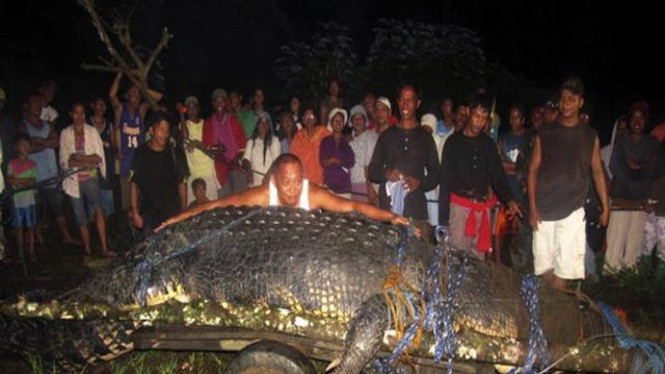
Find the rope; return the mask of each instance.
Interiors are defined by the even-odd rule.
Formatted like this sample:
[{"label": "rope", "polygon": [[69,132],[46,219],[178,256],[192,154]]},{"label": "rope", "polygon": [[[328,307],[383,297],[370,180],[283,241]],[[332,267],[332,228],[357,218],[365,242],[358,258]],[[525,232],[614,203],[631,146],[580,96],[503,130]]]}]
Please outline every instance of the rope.
[{"label": "rope", "polygon": [[[523,277],[521,283],[520,295],[524,302],[529,315],[529,337],[527,357],[526,356],[524,364],[519,370],[523,373],[535,373],[533,368],[538,357],[540,358],[540,370],[547,366],[550,360],[547,341],[540,322],[539,313],[539,284],[538,279],[535,275],[531,274]],[[516,373],[518,369],[514,368],[510,373]]]},{"label": "rope", "polygon": [[[402,368],[394,369],[393,364],[411,347],[417,347],[423,331],[430,331],[434,334],[435,346],[434,357],[436,362],[440,363],[445,355],[448,359],[447,366],[447,372],[452,374],[454,356],[457,350],[457,339],[453,325],[456,306],[455,300],[463,278],[468,260],[467,256],[463,257],[460,269],[456,273],[452,268],[450,258],[450,252],[443,250],[442,243],[449,245],[449,235],[446,229],[437,226],[435,234],[440,244],[436,246],[434,259],[427,272],[425,285],[421,291],[419,300],[429,300],[427,304],[421,304],[421,312],[414,317],[414,321],[403,334],[389,357],[384,360],[376,360],[375,366],[379,372],[387,373],[396,371],[401,372]],[[441,279],[440,275],[441,265],[444,260],[444,252],[446,257],[448,280],[445,299],[441,294]],[[401,310],[390,299],[388,303],[390,312],[393,316]],[[398,262],[402,259],[404,255],[399,255]]]},{"label": "rope", "polygon": [[626,350],[635,349],[639,350],[635,353],[630,373],[640,374],[650,372],[654,374],[663,374],[665,371],[665,350],[656,343],[640,339],[630,336],[612,308],[603,302],[597,301],[607,321],[611,326],[615,332],[617,341],[620,347]]}]

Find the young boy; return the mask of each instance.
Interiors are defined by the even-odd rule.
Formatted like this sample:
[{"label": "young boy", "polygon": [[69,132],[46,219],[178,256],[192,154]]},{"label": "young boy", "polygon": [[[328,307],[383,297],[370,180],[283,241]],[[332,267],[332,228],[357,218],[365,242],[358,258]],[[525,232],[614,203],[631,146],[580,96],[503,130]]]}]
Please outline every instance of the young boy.
[{"label": "young boy", "polygon": [[188,209],[190,209],[206,202],[210,201],[206,195],[207,190],[205,181],[201,178],[197,178],[192,181],[191,187],[192,185],[192,190],[195,200],[189,204]]},{"label": "young boy", "polygon": [[[36,224],[35,189],[18,192],[13,195],[14,209],[12,219],[12,224],[16,231],[18,252],[20,257],[19,262],[23,262],[24,246],[24,235],[27,240],[28,255],[30,262],[35,262],[36,258],[34,252],[34,228]],[[9,184],[15,189],[34,184],[37,178],[37,167],[36,163],[28,158],[30,151],[30,139],[27,135],[19,134],[15,137],[14,146],[18,157],[10,161],[7,171]]]}]

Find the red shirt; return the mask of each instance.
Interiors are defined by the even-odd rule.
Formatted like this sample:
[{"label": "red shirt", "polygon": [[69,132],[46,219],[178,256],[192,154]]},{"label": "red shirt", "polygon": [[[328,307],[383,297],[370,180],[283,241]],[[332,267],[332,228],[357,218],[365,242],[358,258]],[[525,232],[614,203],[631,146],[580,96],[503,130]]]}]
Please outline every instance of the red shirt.
[{"label": "red shirt", "polygon": [[[217,179],[220,185],[226,184],[233,164],[234,166],[238,155],[243,153],[247,141],[240,121],[235,115],[227,113],[219,123],[214,115],[207,119],[204,124],[203,130],[202,141],[205,146],[223,145],[226,149],[222,157],[215,159],[215,168]],[[223,127],[228,125],[228,128]]]}]

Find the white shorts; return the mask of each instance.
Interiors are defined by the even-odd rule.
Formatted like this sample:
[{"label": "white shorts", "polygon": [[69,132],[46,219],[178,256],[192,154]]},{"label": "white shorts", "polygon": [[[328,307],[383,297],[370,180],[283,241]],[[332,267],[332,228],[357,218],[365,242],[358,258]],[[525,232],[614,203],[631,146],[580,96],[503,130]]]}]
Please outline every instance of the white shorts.
[{"label": "white shorts", "polygon": [[562,279],[583,279],[585,275],[584,265],[586,245],[585,216],[583,208],[579,208],[563,219],[556,221],[543,221],[538,224],[538,229],[533,231],[534,272],[537,276],[554,269],[554,275]]}]

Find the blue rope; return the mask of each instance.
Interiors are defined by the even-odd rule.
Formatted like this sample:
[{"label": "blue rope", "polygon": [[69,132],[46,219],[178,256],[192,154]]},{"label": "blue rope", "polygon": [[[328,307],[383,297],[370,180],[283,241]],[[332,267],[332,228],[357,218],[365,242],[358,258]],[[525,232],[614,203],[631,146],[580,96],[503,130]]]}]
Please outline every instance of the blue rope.
[{"label": "blue rope", "polygon": [[601,301],[597,301],[607,321],[611,326],[617,337],[617,341],[620,347],[626,350],[635,349],[639,350],[635,354],[630,372],[640,374],[650,372],[654,374],[663,374],[665,369],[665,350],[656,343],[640,339],[630,336],[610,306]]},{"label": "blue rope", "polygon": [[[428,270],[425,285],[421,291],[421,296],[428,301],[424,316],[419,314],[409,327],[400,341],[396,345],[388,358],[375,361],[375,368],[380,372],[384,373],[401,372],[402,368],[395,369],[393,365],[401,355],[412,343],[418,328],[420,320],[424,317],[423,326],[424,330],[433,332],[435,343],[435,350],[434,354],[435,362],[440,363],[445,355],[447,359],[447,372],[452,373],[455,354],[457,350],[457,337],[453,328],[454,314],[456,310],[455,300],[465,273],[468,258],[464,256],[459,271],[455,272],[452,267],[449,250],[444,252],[448,259],[448,280],[445,300],[441,294],[440,269],[444,254],[441,244],[436,246],[434,259]],[[437,226],[435,234],[439,243],[449,244],[449,234],[446,229]],[[398,260],[401,265],[402,254]]]},{"label": "blue rope", "polygon": [[[533,368],[538,357],[540,358],[540,370],[548,365],[550,360],[547,341],[540,322],[539,313],[539,284],[538,279],[535,275],[531,274],[523,277],[521,283],[520,295],[524,301],[529,317],[529,337],[527,357],[526,356],[524,364],[521,368],[521,373],[535,373]],[[512,369],[511,373],[517,372],[517,369]]]},{"label": "blue rope", "polygon": [[[154,256],[149,256],[144,260],[138,263],[135,267],[135,271],[140,274],[140,278],[138,294],[138,300],[142,306],[146,306],[146,300],[151,274],[151,269],[173,258],[181,255],[195,248],[201,244],[214,239],[224,233],[229,229],[245,220],[254,216],[263,211],[262,209],[256,209],[251,211],[247,214],[229,223],[191,243],[176,251],[174,251],[164,256],[154,253]],[[163,232],[156,235],[163,236]]]}]

